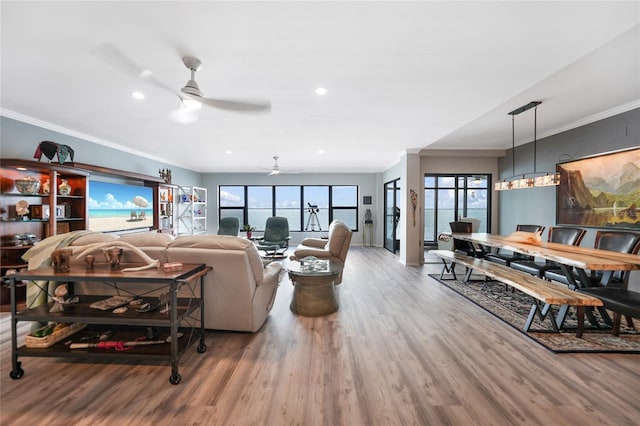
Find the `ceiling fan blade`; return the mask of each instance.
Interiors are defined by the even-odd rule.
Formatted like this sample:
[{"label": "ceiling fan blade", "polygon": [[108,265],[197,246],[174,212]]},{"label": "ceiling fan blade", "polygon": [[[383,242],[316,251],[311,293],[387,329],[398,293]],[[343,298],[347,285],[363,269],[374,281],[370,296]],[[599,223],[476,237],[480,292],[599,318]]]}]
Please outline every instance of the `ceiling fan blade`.
[{"label": "ceiling fan blade", "polygon": [[238,100],[224,99],[198,98],[202,103],[215,108],[241,112],[269,112],[271,109],[271,103],[267,100]]},{"label": "ceiling fan blade", "polygon": [[104,44],[93,49],[93,54],[117,70],[129,76],[140,79],[161,89],[175,94],[174,90],[173,90],[166,85],[154,78],[152,72],[139,66],[119,49],[111,44]]}]

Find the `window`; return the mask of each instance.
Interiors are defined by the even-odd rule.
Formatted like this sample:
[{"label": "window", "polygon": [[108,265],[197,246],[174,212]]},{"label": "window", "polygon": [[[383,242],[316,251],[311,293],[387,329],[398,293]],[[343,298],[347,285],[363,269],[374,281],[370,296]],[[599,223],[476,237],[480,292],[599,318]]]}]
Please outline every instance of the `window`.
[{"label": "window", "polygon": [[273,191],[272,187],[264,186],[249,186],[247,189],[247,201],[246,205],[247,209],[247,219],[244,223],[250,224],[256,228],[256,230],[263,230],[267,218],[273,215]]},{"label": "window", "polygon": [[356,186],[333,186],[331,194],[332,206],[332,213],[333,219],[339,219],[352,229],[357,229],[358,217],[357,203],[358,197],[358,192]]},{"label": "window", "polygon": [[[320,230],[327,231],[331,221],[335,219],[341,220],[355,232],[358,228],[358,187],[351,185],[329,186],[312,185],[308,186],[291,185],[273,186],[219,186],[219,218],[231,216],[239,218],[241,224],[250,224],[259,231],[263,231],[267,218],[271,216],[277,216],[288,217],[290,231]],[[311,219],[311,211],[316,209],[308,206],[317,206],[317,222]]]},{"label": "window", "polygon": [[301,186],[275,186],[275,215],[287,218],[289,223],[290,231],[299,231],[301,228],[300,220],[301,198]]},{"label": "window", "polygon": [[220,211],[219,218],[230,217],[236,217],[241,225],[244,223],[244,213],[245,197],[244,188],[239,186],[231,186],[227,187],[220,187],[219,192],[219,201]]},{"label": "window", "polygon": [[490,232],[490,199],[491,191],[487,190],[491,187],[490,175],[461,175],[457,174],[447,175],[432,175],[425,175],[424,182],[424,240],[426,245],[436,245],[437,237],[440,233],[450,231],[449,223],[463,217],[476,218],[480,220],[480,227],[478,232]]}]

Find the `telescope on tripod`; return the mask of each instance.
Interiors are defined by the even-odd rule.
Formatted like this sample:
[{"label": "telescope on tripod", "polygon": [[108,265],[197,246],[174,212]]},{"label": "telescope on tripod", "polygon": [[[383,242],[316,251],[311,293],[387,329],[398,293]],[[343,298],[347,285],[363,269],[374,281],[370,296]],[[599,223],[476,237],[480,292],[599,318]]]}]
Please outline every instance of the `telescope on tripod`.
[{"label": "telescope on tripod", "polygon": [[322,231],[317,215],[319,209],[317,205],[312,205],[308,202],[308,207],[307,211],[309,212],[309,216],[305,227],[305,231],[316,231],[315,227],[318,226],[318,231]]}]

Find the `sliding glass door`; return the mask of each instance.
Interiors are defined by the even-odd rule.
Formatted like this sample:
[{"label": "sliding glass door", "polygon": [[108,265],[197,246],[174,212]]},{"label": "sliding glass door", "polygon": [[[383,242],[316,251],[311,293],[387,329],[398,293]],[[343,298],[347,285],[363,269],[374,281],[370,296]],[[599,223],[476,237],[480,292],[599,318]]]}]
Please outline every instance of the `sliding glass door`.
[{"label": "sliding glass door", "polygon": [[384,187],[384,202],[385,206],[384,231],[384,247],[395,254],[399,249],[399,241],[397,238],[397,227],[400,217],[400,210],[399,206],[400,202],[400,186],[399,179],[386,183]]},{"label": "sliding glass door", "polygon": [[432,174],[426,174],[424,180],[424,240],[425,246],[437,246],[437,238],[440,233],[450,231],[449,222],[462,218],[476,218],[480,220],[480,227],[477,232],[490,232],[491,202],[491,189],[490,175]]}]

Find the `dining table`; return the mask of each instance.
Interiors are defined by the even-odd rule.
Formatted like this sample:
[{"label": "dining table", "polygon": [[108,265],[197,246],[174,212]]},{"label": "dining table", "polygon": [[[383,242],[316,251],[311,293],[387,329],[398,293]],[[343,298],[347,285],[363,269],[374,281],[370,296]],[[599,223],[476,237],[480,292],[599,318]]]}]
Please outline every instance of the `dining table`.
[{"label": "dining table", "polygon": [[[470,242],[478,247],[508,250],[534,257],[556,262],[567,277],[571,289],[594,286],[608,286],[615,272],[624,271],[640,270],[640,256],[632,254],[544,241],[538,241],[516,238],[509,236],[487,233],[452,233],[453,238]],[[557,325],[561,328],[569,306],[562,306],[557,317]],[[598,326],[598,322],[590,311],[587,311],[587,317],[593,325]],[[606,323],[611,325],[611,320],[606,312],[602,308],[601,313]],[[591,272],[600,272],[598,281],[590,280]],[[572,268],[578,279],[571,272]]]}]

